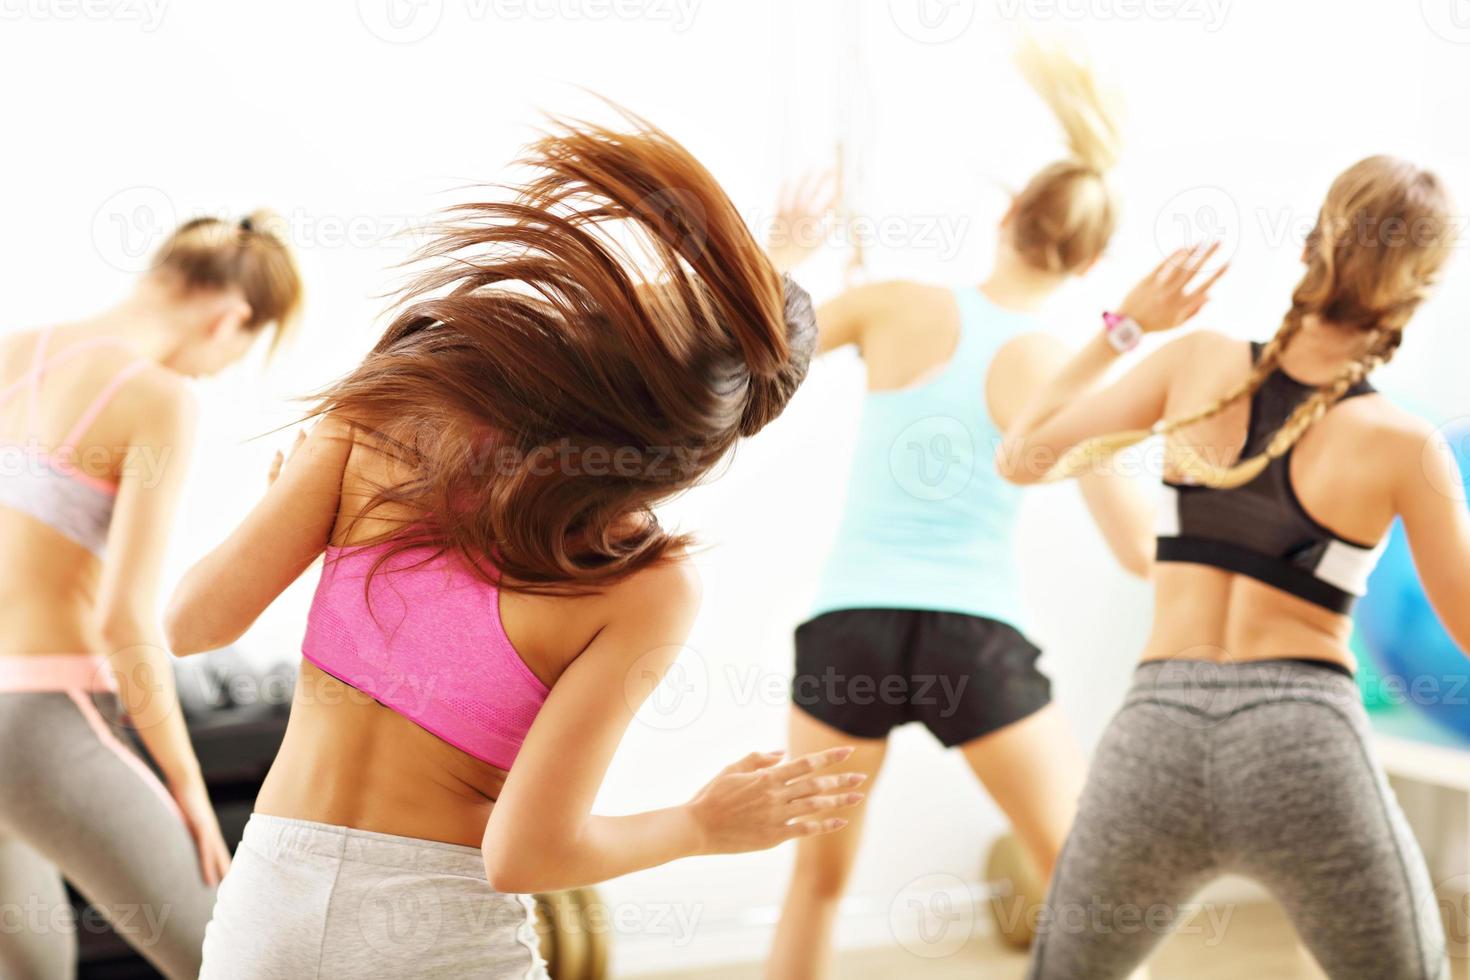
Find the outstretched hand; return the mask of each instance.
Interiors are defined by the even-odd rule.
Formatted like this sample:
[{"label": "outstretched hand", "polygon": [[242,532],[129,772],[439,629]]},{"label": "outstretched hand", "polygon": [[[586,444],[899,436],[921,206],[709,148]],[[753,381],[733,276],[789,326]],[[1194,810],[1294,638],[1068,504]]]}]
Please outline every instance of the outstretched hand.
[{"label": "outstretched hand", "polygon": [[776,267],[783,272],[791,270],[819,250],[825,240],[831,213],[837,202],[837,186],[834,173],[828,171],[805,175],[796,181],[784,184],[779,194],[768,240],[767,251]]},{"label": "outstretched hand", "polygon": [[1206,246],[1199,245],[1183,247],[1170,254],[1163,262],[1133,288],[1116,311],[1136,321],[1145,332],[1157,332],[1175,328],[1192,318],[1208,299],[1208,291],[1228,268],[1228,262],[1201,278],[1204,265],[1218,250],[1220,243],[1216,241]]}]

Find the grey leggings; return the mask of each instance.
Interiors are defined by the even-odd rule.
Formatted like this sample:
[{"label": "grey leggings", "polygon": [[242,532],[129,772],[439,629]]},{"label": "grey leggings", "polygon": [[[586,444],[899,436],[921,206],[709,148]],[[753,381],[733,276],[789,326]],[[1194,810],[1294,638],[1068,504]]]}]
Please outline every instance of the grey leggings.
[{"label": "grey leggings", "polygon": [[[1036,939],[1029,977],[1050,980],[1103,980],[1127,977],[1183,918],[1185,903],[1210,881],[1230,871],[1258,880],[1282,904],[1305,944],[1332,980],[1437,980],[1448,975],[1444,936],[1426,867],[1374,754],[1356,685],[1347,675],[1289,660],[1224,665],[1195,661],[1168,661],[1142,664],[1123,706],[1107,730],[1093,760],[1078,815],[1058,864]],[[1229,928],[1219,918],[1203,929]]]},{"label": "grey leggings", "polygon": [[214,890],[204,884],[192,839],[162,785],[118,738],[116,698],[109,693],[62,692],[0,693],[0,977],[49,980],[74,976],[78,929],[100,929],[99,922],[73,917],[62,883],[64,874],[138,951],[169,978],[197,977],[204,931],[213,905]]}]

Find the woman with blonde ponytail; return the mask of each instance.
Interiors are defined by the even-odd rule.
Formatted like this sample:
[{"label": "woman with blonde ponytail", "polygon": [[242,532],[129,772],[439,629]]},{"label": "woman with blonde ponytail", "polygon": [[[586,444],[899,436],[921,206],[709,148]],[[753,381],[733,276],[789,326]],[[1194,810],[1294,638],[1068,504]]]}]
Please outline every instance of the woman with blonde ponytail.
[{"label": "woman with blonde ponytail", "polygon": [[[945,747],[958,747],[972,771],[1006,814],[1038,871],[1048,875],[1064,838],[1082,781],[1083,758],[1036,662],[1041,651],[1026,637],[1013,538],[1019,495],[993,472],[991,453],[1032,392],[1067,359],[1064,346],[1044,331],[1035,313],[1060,286],[1092,268],[1113,234],[1118,206],[1106,176],[1119,154],[1114,112],[1083,62],[1059,48],[1031,44],[1022,51],[1018,64],[1061,125],[1070,154],[1038,172],[1014,198],[1000,223],[996,263],[980,284],[953,288],[903,281],[875,283],[846,292],[817,309],[819,351],[857,345],[867,369],[868,385],[839,536],[826,565],[810,619],[797,628],[790,728],[793,752],[857,744],[842,769],[873,780],[883,763],[890,730],[911,720],[924,724]],[[801,842],[767,971],[774,979],[830,976],[833,923],[860,840],[862,807],[842,832]],[[1083,480],[1084,499],[1122,565],[1142,577],[1149,569],[1148,507],[1124,480],[1098,476]],[[783,206],[772,250],[778,265],[792,265],[809,253],[791,241],[794,225],[818,220],[808,193]]]},{"label": "woman with blonde ponytail", "polygon": [[[1395,354],[1411,317],[1448,258],[1455,232],[1448,195],[1437,176],[1402,160],[1376,155],[1351,166],[1333,182],[1302,254],[1306,269],[1274,338],[1250,344],[1200,330],[1161,347],[1110,388],[1091,391],[1130,336],[1177,327],[1197,313],[1222,270],[1204,273],[1214,246],[1176,252],[1133,289],[1099,334],[1016,418],[998,457],[1000,470],[1015,483],[1094,474],[1117,450],[1156,434],[1163,438],[1165,497],[1157,528],[1155,622],[1131,691],[1097,748],[1078,815],[1048,894],[1048,927],[1038,932],[1030,977],[1124,978],[1149,955],[1193,894],[1224,872],[1256,877],[1282,903],[1305,943],[1333,980],[1432,979],[1447,975],[1442,928],[1424,863],[1378,763],[1353,675],[1349,611],[1363,591],[1393,519],[1401,517],[1423,582],[1449,633],[1470,650],[1470,599],[1462,572],[1470,558],[1470,519],[1463,501],[1442,491],[1461,484],[1456,464],[1434,429],[1374,392],[1368,377]],[[1088,913],[1096,909],[1150,909],[1156,928],[1110,929]]]},{"label": "woman with blonde ponytail", "polygon": [[[168,535],[187,466],[195,419],[188,378],[218,372],[242,357],[263,334],[275,345],[298,312],[302,287],[290,249],[266,213],[236,221],[200,217],[175,231],[126,298],[94,317],[11,335],[0,341],[0,534],[6,560],[0,567],[0,605],[6,625],[0,633],[0,903],[24,911],[20,927],[0,931],[0,977],[49,979],[74,976],[77,945],[63,875],[163,974],[171,978],[196,978],[205,923],[229,859],[181,714],[161,627],[158,588]],[[127,744],[124,724],[139,736],[162,781]]]}]

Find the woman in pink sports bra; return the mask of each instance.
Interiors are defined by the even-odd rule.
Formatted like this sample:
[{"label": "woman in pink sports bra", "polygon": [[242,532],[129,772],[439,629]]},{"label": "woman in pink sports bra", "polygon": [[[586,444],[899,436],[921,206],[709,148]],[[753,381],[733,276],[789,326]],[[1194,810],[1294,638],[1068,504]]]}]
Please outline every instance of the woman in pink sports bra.
[{"label": "woman in pink sports bra", "polygon": [[[77,942],[63,875],[159,970],[171,978],[194,977],[216,885],[230,862],[176,699],[159,617],[157,585],[171,521],[186,467],[195,411],[185,378],[217,372],[240,358],[263,332],[277,340],[300,306],[301,286],[293,258],[259,214],[239,223],[197,219],[176,230],[130,295],[110,310],[88,320],[7,336],[0,344],[0,537],[6,559],[0,566],[0,832],[0,901],[10,912],[0,936],[0,977],[49,980],[74,976]],[[160,780],[124,742],[120,728],[125,713],[165,780]]]},{"label": "woman in pink sports bra", "polygon": [[312,414],[321,418],[240,528],[184,578],[167,617],[171,644],[179,654],[219,647],[238,637],[285,587],[325,553],[287,733],[223,886],[206,938],[202,978],[543,977],[528,894],[594,883],[689,855],[746,851],[841,828],[834,812],[857,803],[859,776],[823,772],[851,752],[844,747],[783,762],[780,753],[753,754],[727,768],[686,804],[620,817],[593,815],[593,801],[624,731],[683,643],[701,599],[682,536],[661,528],[652,508],[703,479],[737,442],[775,419],[804,377],[816,336],[808,297],[776,272],[713,177],[673,139],[636,119],[629,133],[594,127],[561,128],[532,145],[525,160],[535,171],[513,202],[462,207],[425,252],[431,265],[407,291],[391,325],[360,367],[325,391]]}]

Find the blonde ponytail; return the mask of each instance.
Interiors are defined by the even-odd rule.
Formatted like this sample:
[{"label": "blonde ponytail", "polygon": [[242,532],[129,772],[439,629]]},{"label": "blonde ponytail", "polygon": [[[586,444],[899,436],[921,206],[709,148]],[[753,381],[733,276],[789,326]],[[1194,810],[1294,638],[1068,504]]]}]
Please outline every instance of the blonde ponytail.
[{"label": "blonde ponytail", "polygon": [[1008,223],[1011,247],[1030,265],[1042,271],[1062,274],[1082,272],[1100,256],[1115,229],[1118,209],[1114,193],[1104,177],[1118,162],[1121,150],[1116,101],[1102,89],[1086,63],[1054,42],[1045,45],[1029,37],[1016,54],[1016,63],[1023,77],[1048,106],[1064,133],[1070,156],[1041,169],[1015,197]]},{"label": "blonde ponytail", "polygon": [[1291,306],[1275,336],[1262,351],[1246,381],[1195,413],[1158,422],[1151,428],[1096,437],[1071,448],[1043,479],[1049,481],[1072,477],[1123,449],[1153,435],[1169,436],[1216,415],[1235,402],[1252,396],[1278,367],[1282,355],[1310,315],[1339,328],[1363,332],[1364,352],[1295,408],[1260,453],[1223,468],[1212,463],[1191,446],[1176,439],[1166,443],[1167,469],[1185,481],[1224,490],[1242,486],[1257,478],[1273,460],[1285,456],[1303,435],[1355,386],[1392,358],[1401,343],[1403,330],[1447,258],[1453,242],[1452,208],[1445,190],[1433,174],[1396,159],[1380,156],[1362,160],[1336,178],[1305,248],[1306,273],[1294,291]]},{"label": "blonde ponytail", "polygon": [[251,308],[251,317],[246,326],[248,330],[271,329],[270,354],[274,354],[292,330],[300,314],[304,290],[284,219],[268,209],[258,209],[236,222],[213,217],[195,218],[180,226],[160,248],[154,260],[152,273],[172,280],[184,290],[238,288]]}]

